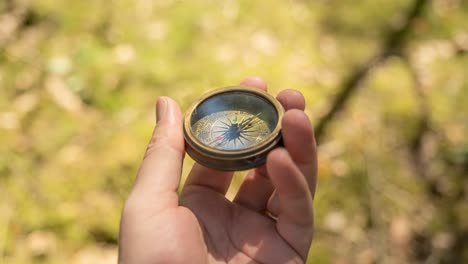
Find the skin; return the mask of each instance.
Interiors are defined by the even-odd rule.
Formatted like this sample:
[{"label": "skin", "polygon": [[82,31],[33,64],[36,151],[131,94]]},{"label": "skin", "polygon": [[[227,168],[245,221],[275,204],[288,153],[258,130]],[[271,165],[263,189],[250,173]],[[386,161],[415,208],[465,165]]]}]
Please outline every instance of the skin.
[{"label": "skin", "polygon": [[[250,171],[232,202],[224,198],[234,173],[213,170],[196,164],[190,172],[181,195],[176,193],[180,182],[183,160],[185,154],[181,111],[175,102],[167,97],[159,97],[157,104],[157,124],[132,190],[125,204],[122,215],[119,244],[119,263],[305,263],[313,235],[313,199],[315,191],[317,170],[316,145],[312,127],[308,118],[304,112],[305,102],[303,97],[298,91],[284,90],[277,97],[286,111],[282,123],[282,131],[285,147],[276,149],[269,153],[266,165]],[[267,90],[266,82],[257,77],[247,77],[240,84]]]}]

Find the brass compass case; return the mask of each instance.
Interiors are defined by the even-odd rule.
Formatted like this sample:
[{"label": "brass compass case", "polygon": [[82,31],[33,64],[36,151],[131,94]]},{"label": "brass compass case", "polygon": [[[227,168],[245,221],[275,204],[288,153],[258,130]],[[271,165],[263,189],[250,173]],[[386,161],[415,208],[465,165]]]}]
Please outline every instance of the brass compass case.
[{"label": "brass compass case", "polygon": [[229,171],[250,169],[264,164],[269,151],[281,144],[281,121],[284,114],[284,110],[280,103],[272,96],[260,89],[241,86],[232,86],[215,90],[206,94],[192,105],[186,113],[183,127],[187,153],[196,161],[202,165],[216,169]]}]

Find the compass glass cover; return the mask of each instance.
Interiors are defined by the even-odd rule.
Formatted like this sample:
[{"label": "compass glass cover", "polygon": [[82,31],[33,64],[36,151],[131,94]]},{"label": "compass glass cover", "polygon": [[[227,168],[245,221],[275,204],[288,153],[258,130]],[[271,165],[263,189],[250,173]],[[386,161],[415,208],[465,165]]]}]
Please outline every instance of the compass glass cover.
[{"label": "compass glass cover", "polygon": [[191,119],[191,130],[196,139],[204,145],[215,149],[229,151],[237,151],[255,147],[268,139],[278,122],[278,114],[274,106],[267,100],[256,94],[242,91],[232,91],[212,96],[202,102],[192,114]]}]

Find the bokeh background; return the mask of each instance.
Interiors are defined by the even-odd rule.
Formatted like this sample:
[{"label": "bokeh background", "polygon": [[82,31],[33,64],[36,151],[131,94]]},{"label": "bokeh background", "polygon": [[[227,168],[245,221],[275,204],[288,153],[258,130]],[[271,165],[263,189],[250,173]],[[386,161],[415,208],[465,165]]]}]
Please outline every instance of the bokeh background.
[{"label": "bokeh background", "polygon": [[[116,261],[119,219],[123,203],[130,189],[154,124],[154,104],[157,96],[166,95],[175,99],[184,110],[202,94],[214,88],[235,84],[246,76],[257,75],[267,80],[272,95],[285,88],[299,89],[306,97],[308,115],[315,126],[319,144],[319,185],[316,197],[316,235],[307,263],[468,263],[468,55],[468,2],[463,0],[377,0],[257,1],[213,0],[188,1],[180,0],[0,0],[0,263],[112,263]],[[228,195],[232,197],[243,176],[239,172]],[[187,157],[184,178],[194,162]]]}]

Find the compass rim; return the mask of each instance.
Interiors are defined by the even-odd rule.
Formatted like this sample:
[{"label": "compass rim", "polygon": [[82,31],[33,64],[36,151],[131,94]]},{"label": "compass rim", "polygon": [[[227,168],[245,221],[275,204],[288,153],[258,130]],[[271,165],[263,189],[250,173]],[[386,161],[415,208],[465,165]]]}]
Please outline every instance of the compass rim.
[{"label": "compass rim", "polygon": [[[261,153],[270,148],[273,143],[275,146],[281,137],[281,121],[284,114],[284,109],[280,103],[270,94],[260,89],[246,86],[230,86],[216,89],[209,92],[200,98],[190,106],[185,115],[183,127],[184,127],[184,135],[187,143],[190,144],[191,148],[206,155],[210,156],[213,158],[221,157],[235,159],[255,156],[257,153]],[[275,127],[265,139],[264,141],[256,145],[240,150],[227,150],[219,149],[207,146],[196,137],[192,132],[191,128],[192,116],[194,112],[202,103],[215,96],[225,93],[229,93],[232,92],[240,92],[251,93],[260,97],[268,101],[274,109],[277,115],[277,121]]]}]

